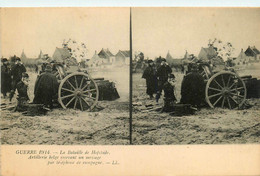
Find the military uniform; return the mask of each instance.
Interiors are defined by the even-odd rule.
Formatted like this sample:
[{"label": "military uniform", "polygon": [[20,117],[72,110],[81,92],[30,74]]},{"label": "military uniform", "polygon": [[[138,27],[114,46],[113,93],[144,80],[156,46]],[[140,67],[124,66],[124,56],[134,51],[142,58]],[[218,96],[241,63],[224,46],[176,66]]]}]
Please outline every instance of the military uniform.
[{"label": "military uniform", "polygon": [[34,94],[35,97],[34,98],[33,103],[38,104],[43,104],[47,107],[49,108],[53,108],[53,105],[52,100],[55,99],[56,96],[58,91],[58,81],[54,74],[51,73],[52,68],[48,68],[48,66],[46,66],[46,72],[42,73],[38,78],[35,85]]},{"label": "military uniform", "polygon": [[157,81],[156,72],[154,68],[152,67],[154,66],[149,65],[144,71],[143,76],[142,74],[142,78],[146,79],[146,85],[147,87],[146,92],[151,98],[155,92],[156,94],[157,88]]},{"label": "military uniform", "polygon": [[[19,64],[15,64],[11,70],[12,80],[12,89],[10,95],[10,100],[11,100],[15,92],[17,87],[17,84],[20,80],[21,82],[22,76],[22,74],[26,72],[26,69],[24,65],[20,63]],[[20,59],[19,60],[20,62]]]},{"label": "military uniform", "polygon": [[181,103],[184,104],[191,104],[191,105],[199,107],[203,103],[205,96],[205,87],[204,78],[198,73],[194,71],[193,71],[184,76],[181,87]]},{"label": "military uniform", "polygon": [[3,64],[1,67],[1,92],[5,98],[6,96],[6,95],[9,91],[10,93],[11,87],[11,79],[10,70],[7,65],[8,64]]},{"label": "military uniform", "polygon": [[166,83],[168,79],[168,75],[172,73],[172,70],[169,65],[165,64],[166,65],[160,65],[158,69],[157,70],[158,84],[158,88],[156,97],[157,103],[161,95],[163,88],[164,84]]},{"label": "military uniform", "polygon": [[17,111],[25,111],[27,110],[29,98],[27,93],[28,87],[23,81],[19,81],[16,86],[17,88],[18,94],[17,101],[18,99]]}]

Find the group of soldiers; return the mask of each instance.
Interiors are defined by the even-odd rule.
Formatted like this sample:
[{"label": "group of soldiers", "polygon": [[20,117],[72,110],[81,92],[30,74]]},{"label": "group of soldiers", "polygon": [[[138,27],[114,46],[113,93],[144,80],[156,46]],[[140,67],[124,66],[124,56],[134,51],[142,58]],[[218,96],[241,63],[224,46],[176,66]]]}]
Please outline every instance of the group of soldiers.
[{"label": "group of soldiers", "polygon": [[[17,90],[17,99],[18,101],[16,110],[20,111],[24,111],[28,105],[30,100],[28,94],[28,88],[30,80],[27,71],[26,73],[26,68],[21,61],[20,57],[15,57],[15,64],[10,64],[6,58],[1,59],[2,63],[1,70],[1,92],[3,95],[3,99],[9,99],[10,103]],[[32,102],[34,104],[43,104],[44,107],[49,109],[53,108],[53,100],[57,97],[58,87],[59,83],[56,77],[53,73],[53,65],[50,64],[46,64],[41,72],[37,77],[34,88],[34,98]],[[9,96],[6,95],[9,93]]]},{"label": "group of soldiers", "polygon": [[[175,89],[176,83],[175,76],[173,73],[171,68],[163,57],[159,66],[152,60],[148,60],[148,65],[143,73],[142,78],[146,79],[146,88],[147,86],[146,93],[149,95],[150,99],[154,99],[153,95],[156,94],[155,99],[157,103],[161,96],[164,91],[164,105],[161,112],[169,112],[174,110],[174,105],[177,101],[175,94]],[[198,72],[198,66],[195,64],[191,64],[189,70],[183,78],[181,86],[181,98],[179,102],[181,104],[189,104],[196,108],[200,108],[203,104],[205,96],[204,89],[205,84],[204,79]]]}]

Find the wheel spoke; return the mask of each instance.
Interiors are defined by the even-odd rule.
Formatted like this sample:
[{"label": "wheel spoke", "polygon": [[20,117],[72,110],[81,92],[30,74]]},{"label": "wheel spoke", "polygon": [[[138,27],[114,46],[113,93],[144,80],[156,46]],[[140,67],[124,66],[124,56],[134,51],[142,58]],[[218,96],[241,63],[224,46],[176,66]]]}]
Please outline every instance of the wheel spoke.
[{"label": "wheel spoke", "polygon": [[82,102],[81,98],[79,98],[80,106],[82,111],[84,111],[82,104]]},{"label": "wheel spoke", "polygon": [[234,98],[230,96],[231,100],[233,100],[237,105],[238,103]]},{"label": "wheel spoke", "polygon": [[67,81],[74,90],[77,89],[70,83],[69,79]]},{"label": "wheel spoke", "polygon": [[74,94],[72,94],[65,96],[61,97],[61,99],[63,99],[74,96]]},{"label": "wheel spoke", "polygon": [[230,101],[228,96],[227,98],[229,109],[233,109],[231,107]]},{"label": "wheel spoke", "polygon": [[225,101],[226,97],[223,97],[221,108],[222,107],[223,109]]},{"label": "wheel spoke", "polygon": [[68,107],[68,106],[75,98],[74,96],[65,106]]},{"label": "wheel spoke", "polygon": [[74,107],[72,108],[76,109],[76,105],[77,105],[78,98],[77,97],[74,103]]},{"label": "wheel spoke", "polygon": [[80,83],[79,89],[81,89],[82,84],[84,79],[84,77],[83,75]]},{"label": "wheel spoke", "polygon": [[90,105],[83,97],[82,100],[86,103],[89,108],[90,106]]},{"label": "wheel spoke", "polygon": [[219,91],[220,93],[221,89],[218,89],[210,87],[208,88],[212,90]]},{"label": "wheel spoke", "polygon": [[74,76],[75,80],[76,88],[78,88],[78,85],[77,78],[78,77]]},{"label": "wheel spoke", "polygon": [[61,89],[69,92],[74,93],[74,91],[66,88],[61,87],[63,88]]},{"label": "wheel spoke", "polygon": [[222,89],[223,88],[214,78],[214,82]]},{"label": "wheel spoke", "polygon": [[215,97],[219,95],[222,95],[222,93],[219,93],[209,96],[209,98]]},{"label": "wheel spoke", "polygon": [[217,104],[222,97],[223,96],[220,96],[213,105],[214,106]]},{"label": "wheel spoke", "polygon": [[83,91],[83,93],[92,92],[97,90],[95,89],[91,89],[89,90]]},{"label": "wheel spoke", "polygon": [[234,91],[242,89],[244,89],[244,87],[240,87],[238,88],[232,89],[229,91]]},{"label": "wheel spoke", "polygon": [[87,82],[86,85],[80,90],[84,90],[89,84]]},{"label": "wheel spoke", "polygon": [[235,81],[229,88],[231,89],[236,83]]},{"label": "wheel spoke", "polygon": [[222,74],[221,76],[223,84],[223,87],[225,87],[225,82]]},{"label": "wheel spoke", "polygon": [[227,86],[228,88],[229,84],[231,76],[229,74],[228,83],[227,81]]}]

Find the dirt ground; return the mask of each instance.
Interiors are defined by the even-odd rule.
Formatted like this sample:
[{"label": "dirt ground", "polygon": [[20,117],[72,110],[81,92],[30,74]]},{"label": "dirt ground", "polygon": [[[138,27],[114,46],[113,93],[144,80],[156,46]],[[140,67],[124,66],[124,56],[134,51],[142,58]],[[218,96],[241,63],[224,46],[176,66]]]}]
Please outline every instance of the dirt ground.
[{"label": "dirt ground", "polygon": [[[172,116],[167,113],[161,113],[154,110],[163,106],[163,99],[161,98],[158,105],[154,100],[150,100],[146,94],[146,89],[145,80],[141,79],[142,73],[135,73],[133,77],[133,142],[135,144],[151,145],[184,144],[249,144],[260,143],[260,99],[249,99],[247,103],[253,105],[250,109],[240,110],[233,110],[217,108],[213,109],[209,108],[204,108],[199,111],[196,111],[194,115],[186,116]],[[177,100],[180,100],[180,90],[183,74],[179,73],[174,73],[176,77],[176,96]],[[238,72],[240,76],[250,74],[259,79],[260,78],[260,74],[257,68],[253,68],[249,71],[242,70]]]},{"label": "dirt ground", "polygon": [[[98,106],[103,108],[102,110],[95,112],[83,112],[79,110],[67,109],[65,110],[60,108],[52,110],[43,116],[26,116],[18,112],[1,109],[1,119],[0,123],[1,131],[1,144],[14,145],[62,145],[125,145],[129,144],[129,101],[128,92],[129,85],[125,86],[125,82],[120,81],[121,79],[125,81],[129,80],[128,71],[121,68],[121,70],[115,69],[112,71],[106,70],[105,79],[116,82],[116,86],[121,97],[115,101],[102,101],[98,102]],[[33,101],[33,89],[37,74],[35,73],[29,72],[30,79],[29,92],[30,100]],[[1,103],[6,103],[8,107],[15,106],[16,102],[15,96],[9,105],[9,100],[1,99]],[[93,78],[97,77],[101,77],[100,72],[94,72],[91,74]],[[119,76],[113,76],[115,75],[121,75]]]}]

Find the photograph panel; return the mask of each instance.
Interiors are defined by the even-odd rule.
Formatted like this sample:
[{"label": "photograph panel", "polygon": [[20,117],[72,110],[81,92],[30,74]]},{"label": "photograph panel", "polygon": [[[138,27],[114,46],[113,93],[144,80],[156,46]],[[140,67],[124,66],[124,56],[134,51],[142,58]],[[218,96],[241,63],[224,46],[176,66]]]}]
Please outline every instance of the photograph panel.
[{"label": "photograph panel", "polygon": [[133,81],[133,144],[167,145],[174,144],[232,144],[259,143],[260,107],[260,75],[259,71],[260,65],[260,42],[259,38],[260,32],[260,8],[133,8]]},{"label": "photograph panel", "polygon": [[129,65],[130,61],[129,40],[129,8],[60,8],[1,8],[1,15],[1,119],[1,143],[9,145],[37,145],[98,145],[122,145],[129,144]]}]

